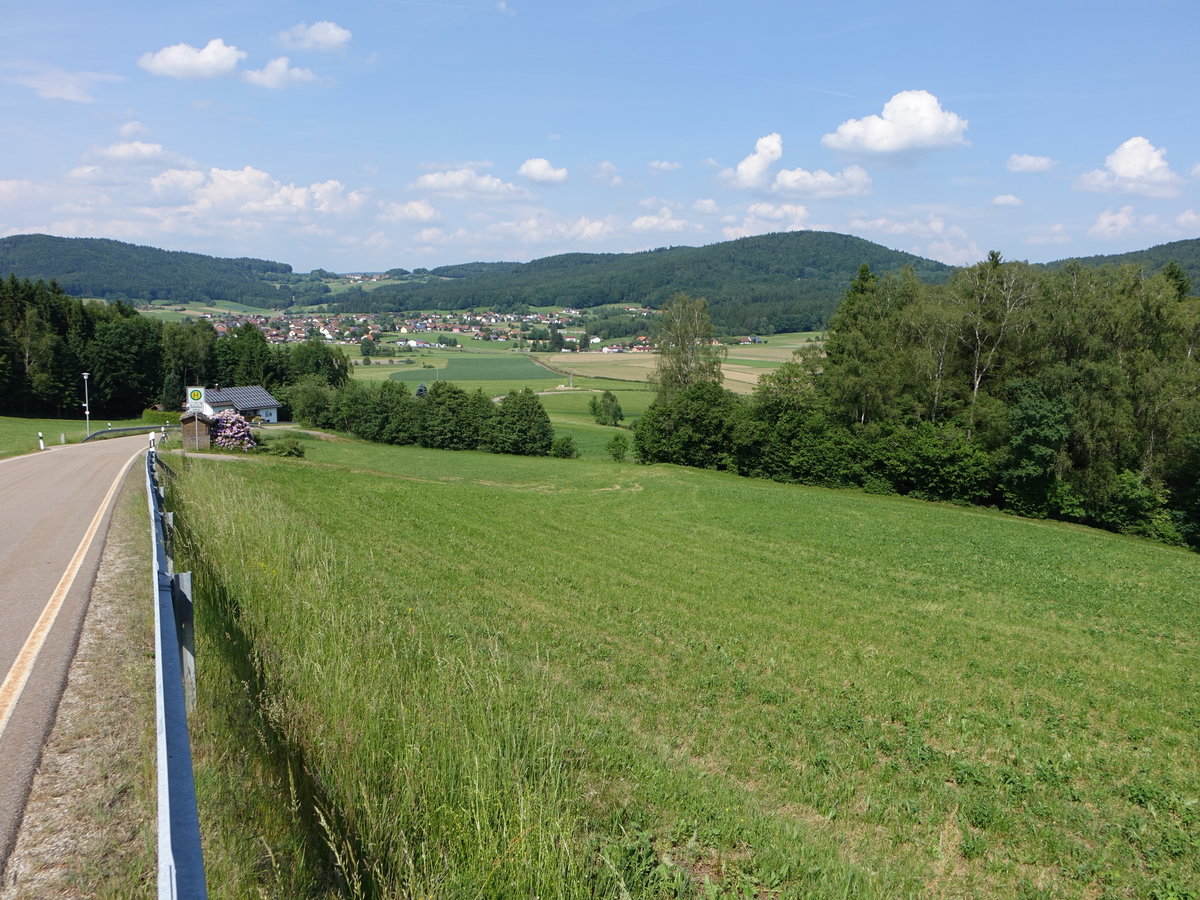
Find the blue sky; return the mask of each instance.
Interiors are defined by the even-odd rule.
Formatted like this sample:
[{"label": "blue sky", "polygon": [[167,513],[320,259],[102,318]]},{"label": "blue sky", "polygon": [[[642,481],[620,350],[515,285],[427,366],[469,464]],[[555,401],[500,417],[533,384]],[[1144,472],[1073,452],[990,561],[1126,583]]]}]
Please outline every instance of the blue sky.
[{"label": "blue sky", "polygon": [[526,260],[565,251],[630,251],[670,245],[700,245],[751,234],[807,228],[844,232],[954,264],[972,263],[996,248],[1008,258],[1036,261],[1129,250],[1200,235],[1199,4],[1192,0],[1130,4],[1042,0],[1038,2],[721,2],[717,0],[526,0],[148,3],[47,0],[7,10],[1,20],[0,232],[103,237],[222,256],[254,256],[288,262],[298,270],[366,271],[482,260]]}]

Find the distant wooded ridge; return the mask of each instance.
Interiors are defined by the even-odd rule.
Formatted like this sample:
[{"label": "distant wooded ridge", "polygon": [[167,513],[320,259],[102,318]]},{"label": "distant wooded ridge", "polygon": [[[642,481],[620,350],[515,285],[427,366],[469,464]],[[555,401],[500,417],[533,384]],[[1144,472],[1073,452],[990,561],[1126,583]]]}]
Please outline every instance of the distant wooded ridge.
[{"label": "distant wooded ridge", "polygon": [[[20,235],[0,239],[0,274],[57,282],[70,295],[134,302],[192,303],[225,300],[267,309],[326,302],[332,311],[368,313],[485,307],[507,312],[529,306],[570,306],[583,309],[605,305],[658,306],[677,291],[707,297],[716,327],[727,332],[766,333],[824,328],[862,263],[880,274],[910,266],[925,284],[945,283],[955,268],[852,236],[828,232],[805,231],[762,235],[698,247],[680,246],[633,253],[567,253],[527,262],[473,262],[430,269],[389,269],[389,282],[373,286],[357,284],[340,293],[330,293],[327,282],[334,274],[322,269],[297,275],[288,264],[249,258],[228,259],[135,245],[107,239]],[[1155,272],[1175,260],[1194,283],[1200,284],[1200,239],[1191,239],[1131,253],[1075,259],[1084,266],[1133,263]],[[1046,265],[1055,269],[1073,260],[1063,260]]]}]

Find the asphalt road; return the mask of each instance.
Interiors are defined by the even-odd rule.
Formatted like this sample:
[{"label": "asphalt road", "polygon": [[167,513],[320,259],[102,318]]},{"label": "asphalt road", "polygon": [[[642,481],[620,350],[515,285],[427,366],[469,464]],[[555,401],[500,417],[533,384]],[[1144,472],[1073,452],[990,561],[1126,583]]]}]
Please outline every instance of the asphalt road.
[{"label": "asphalt road", "polygon": [[[54,718],[76,644],[106,534],[112,503],[128,463],[147,446],[147,436],[140,435],[56,448],[31,455],[0,460],[0,679],[0,834],[0,874],[12,850],[31,781]],[[149,603],[150,576],[147,572],[147,599]]]}]

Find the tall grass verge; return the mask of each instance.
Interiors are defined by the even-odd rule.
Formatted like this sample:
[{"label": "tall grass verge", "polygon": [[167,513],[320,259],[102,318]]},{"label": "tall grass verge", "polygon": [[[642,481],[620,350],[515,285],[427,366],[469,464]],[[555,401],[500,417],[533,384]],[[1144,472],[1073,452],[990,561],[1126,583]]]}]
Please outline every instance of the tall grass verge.
[{"label": "tall grass verge", "polygon": [[[201,657],[220,654],[235,675],[224,684],[201,681],[200,692],[233,692],[242,696],[242,717],[256,723],[256,753],[271,760],[276,782],[286,778],[297,825],[310,839],[292,849],[312,865],[304,890],[317,890],[322,879],[354,896],[528,897],[607,895],[612,876],[598,867],[580,836],[567,749],[573,741],[547,712],[554,703],[550,684],[492,644],[466,645],[459,636],[428,626],[426,611],[389,602],[366,563],[348,559],[314,533],[305,511],[265,496],[255,496],[253,515],[225,499],[226,475],[219,470],[193,466],[178,495],[188,534],[187,555],[198,576],[198,604],[211,612],[201,623]],[[314,821],[323,840],[324,861],[312,857]],[[329,603],[347,591],[354,601]]]}]

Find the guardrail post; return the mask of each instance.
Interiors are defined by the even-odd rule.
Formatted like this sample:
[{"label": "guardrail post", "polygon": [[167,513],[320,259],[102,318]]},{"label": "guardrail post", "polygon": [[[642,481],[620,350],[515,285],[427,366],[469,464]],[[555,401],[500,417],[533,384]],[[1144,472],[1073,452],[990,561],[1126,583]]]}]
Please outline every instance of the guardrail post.
[{"label": "guardrail post", "polygon": [[183,685],[186,711],[190,714],[194,710],[196,699],[194,629],[194,606],[192,598],[192,572],[183,572],[174,574],[172,581],[172,591],[180,653],[181,674]]},{"label": "guardrail post", "polygon": [[174,511],[167,511],[163,513],[163,519],[164,543],[166,554],[167,574],[174,574],[174,555],[173,551],[174,539]]}]

